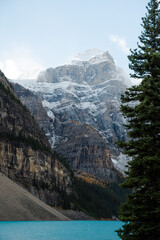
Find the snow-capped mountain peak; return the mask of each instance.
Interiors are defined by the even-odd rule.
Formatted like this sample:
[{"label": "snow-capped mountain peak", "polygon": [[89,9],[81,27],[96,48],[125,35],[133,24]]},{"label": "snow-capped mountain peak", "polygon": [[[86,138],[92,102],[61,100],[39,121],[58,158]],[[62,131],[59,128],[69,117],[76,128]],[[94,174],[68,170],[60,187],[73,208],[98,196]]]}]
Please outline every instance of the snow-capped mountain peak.
[{"label": "snow-capped mountain peak", "polygon": [[97,49],[93,48],[95,49],[89,49],[83,52],[84,53],[79,53],[74,57],[76,58],[72,60],[83,61],[88,61],[92,58],[98,55],[102,55],[104,52],[104,51]]},{"label": "snow-capped mountain peak", "polygon": [[[32,91],[42,100],[43,107],[45,108],[51,121],[51,130],[46,129],[46,135],[50,142],[52,147],[56,147],[60,153],[64,153],[62,147],[64,142],[67,149],[71,149],[70,154],[73,155],[74,147],[72,148],[70,144],[70,136],[79,135],[79,128],[77,127],[84,125],[84,133],[87,137],[85,126],[88,126],[99,133],[103,141],[110,150],[111,157],[115,166],[120,170],[125,167],[121,162],[122,156],[115,143],[118,140],[126,138],[126,131],[123,125],[125,121],[120,111],[120,99],[121,95],[129,84],[129,78],[125,75],[124,71],[116,66],[113,59],[109,53],[100,51],[95,49],[86,51],[85,54],[77,55],[79,56],[77,64],[70,64],[61,66],[54,68],[50,68],[45,71],[40,73],[36,82],[24,82],[23,86]],[[74,131],[67,129],[71,122],[75,124]],[[64,133],[64,128],[66,129],[67,133]],[[119,163],[116,164],[117,159]]]},{"label": "snow-capped mountain peak", "polygon": [[89,60],[90,63],[93,64],[97,64],[104,61],[109,62],[114,64],[114,61],[112,57],[107,50],[106,52],[104,52],[101,54],[96,55]]},{"label": "snow-capped mountain peak", "polygon": [[68,64],[54,68],[50,68],[45,71],[40,73],[37,79],[38,83],[39,82],[57,83],[66,81],[75,82],[79,84],[83,84],[85,83],[91,86],[98,84],[104,83],[105,81],[116,80],[120,81],[128,86],[130,86],[130,80],[124,72],[116,66],[114,61],[112,57],[108,51],[103,52],[103,51],[95,49],[90,49],[92,50],[88,50],[81,54],[78,54],[76,58]]},{"label": "snow-capped mountain peak", "polygon": [[112,62],[114,65],[114,61],[113,59],[109,53],[108,51],[104,51],[97,49],[91,49],[87,50],[82,53],[77,54],[73,60],[71,60],[68,64],[72,65],[76,64],[74,65],[82,65],[83,62],[89,62],[91,64],[97,64],[104,61]]}]

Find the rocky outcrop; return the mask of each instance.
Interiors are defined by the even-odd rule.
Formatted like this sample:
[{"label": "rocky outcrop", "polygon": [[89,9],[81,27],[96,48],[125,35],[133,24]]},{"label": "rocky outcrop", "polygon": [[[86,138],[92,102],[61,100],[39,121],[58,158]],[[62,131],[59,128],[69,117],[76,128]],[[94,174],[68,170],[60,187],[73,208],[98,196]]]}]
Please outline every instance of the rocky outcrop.
[{"label": "rocky outcrop", "polygon": [[39,97],[38,97],[32,92],[18,84],[13,84],[12,82],[12,86],[13,86],[16,93],[22,104],[27,107],[27,108],[35,119],[39,126],[43,131],[48,139],[48,140],[53,139],[55,135],[54,132],[54,126],[53,122],[54,122],[52,118],[48,116],[46,109],[43,107],[42,102]]},{"label": "rocky outcrop", "polygon": [[[37,141],[42,145],[49,148],[49,144],[43,132],[38,126],[36,122],[31,115],[27,109],[22,105],[20,101],[14,93],[6,78],[0,76],[0,89],[1,93],[0,98],[0,130],[1,136],[8,138],[21,138],[26,140],[31,138],[36,141]],[[4,82],[6,82],[5,84],[4,86]]]},{"label": "rocky outcrop", "polygon": [[113,182],[117,180],[117,173],[115,172],[113,164],[110,157],[110,151],[105,141],[102,137],[97,130],[90,126],[79,122],[71,121],[66,124],[64,124],[62,130],[61,134],[64,138],[64,141],[59,145],[55,146],[56,151],[62,155],[64,159],[68,162],[69,165],[74,171],[79,170],[83,173],[87,173],[93,176],[98,179],[104,180],[108,182]]},{"label": "rocky outcrop", "polygon": [[38,150],[36,151],[31,148],[33,147],[26,147],[25,144],[21,144],[3,141],[0,141],[0,171],[13,180],[26,188],[33,194],[48,204],[52,206],[56,206],[60,204],[61,200],[57,190],[62,191],[66,191],[69,195],[72,191],[71,186],[72,186],[70,177],[69,173],[65,167],[55,158],[49,154],[47,154]]},{"label": "rocky outcrop", "polygon": [[115,64],[113,59],[109,52],[104,52],[99,55],[93,56],[89,58],[89,59],[85,61],[80,59],[76,61],[72,61],[70,64],[61,66],[54,68],[50,68],[45,71],[40,73],[37,80],[38,82],[42,82],[57,83],[66,81],[70,81],[78,83],[86,83],[92,86],[98,84],[103,83],[108,80],[115,79],[121,80],[124,84],[130,84],[129,80],[125,75],[122,69],[118,68]]},{"label": "rocky outcrop", "polygon": [[12,88],[4,75],[0,71],[0,171],[10,178],[29,190],[32,193],[48,204],[54,206],[59,205],[63,205],[64,201],[63,196],[71,194],[72,190],[71,174],[69,170],[59,161],[50,148],[50,146],[42,130],[38,126],[36,122],[29,112],[21,103],[15,94]]}]

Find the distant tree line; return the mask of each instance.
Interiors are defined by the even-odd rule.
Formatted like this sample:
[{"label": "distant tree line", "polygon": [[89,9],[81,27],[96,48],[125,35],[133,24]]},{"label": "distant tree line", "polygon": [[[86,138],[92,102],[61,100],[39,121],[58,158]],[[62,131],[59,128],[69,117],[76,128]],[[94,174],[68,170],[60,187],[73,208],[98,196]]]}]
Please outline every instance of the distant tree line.
[{"label": "distant tree line", "polygon": [[118,183],[113,183],[109,185],[111,186],[104,186],[98,185],[94,183],[89,183],[84,180],[79,178],[75,178],[74,181],[74,189],[77,194],[77,198],[72,199],[72,200],[79,210],[83,211],[91,216],[92,216],[97,219],[104,218],[110,218],[113,216],[118,216],[118,211],[120,204],[126,200],[126,195],[128,191],[124,190],[119,187]]}]

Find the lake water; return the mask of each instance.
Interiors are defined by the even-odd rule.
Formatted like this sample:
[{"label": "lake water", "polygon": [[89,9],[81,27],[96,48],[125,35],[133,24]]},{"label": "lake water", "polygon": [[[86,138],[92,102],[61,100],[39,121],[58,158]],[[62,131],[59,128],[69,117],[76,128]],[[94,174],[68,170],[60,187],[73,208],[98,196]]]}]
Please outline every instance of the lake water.
[{"label": "lake water", "polygon": [[0,240],[120,240],[114,231],[122,226],[122,222],[116,221],[27,221],[21,221],[17,222],[0,222]]}]

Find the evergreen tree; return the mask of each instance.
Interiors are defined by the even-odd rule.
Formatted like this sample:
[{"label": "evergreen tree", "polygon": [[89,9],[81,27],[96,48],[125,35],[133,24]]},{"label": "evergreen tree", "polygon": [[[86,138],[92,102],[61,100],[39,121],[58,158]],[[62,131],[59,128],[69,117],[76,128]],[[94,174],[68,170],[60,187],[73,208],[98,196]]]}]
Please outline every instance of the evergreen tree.
[{"label": "evergreen tree", "polygon": [[122,97],[122,103],[121,110],[128,121],[127,126],[129,139],[127,143],[121,142],[120,146],[124,148],[125,153],[133,159],[128,164],[128,170],[126,173],[126,179],[122,186],[122,187],[132,189],[132,193],[128,195],[127,203],[121,204],[119,219],[126,223],[117,231],[119,236],[123,240],[160,240],[160,19],[159,0],[150,0],[147,6],[147,13],[143,19],[142,17],[142,25],[143,29],[137,45],[137,49],[131,50],[131,55],[128,57],[130,61],[130,68],[133,72],[132,77],[142,79],[142,81],[140,85],[129,88]]}]

